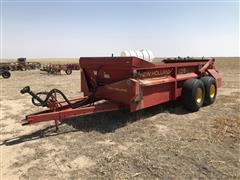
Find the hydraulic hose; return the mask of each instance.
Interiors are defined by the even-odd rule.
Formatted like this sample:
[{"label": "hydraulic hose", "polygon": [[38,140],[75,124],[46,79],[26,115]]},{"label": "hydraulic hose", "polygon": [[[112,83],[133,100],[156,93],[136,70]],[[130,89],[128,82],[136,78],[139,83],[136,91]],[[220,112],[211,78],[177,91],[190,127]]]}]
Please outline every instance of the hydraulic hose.
[{"label": "hydraulic hose", "polygon": [[46,106],[49,99],[56,93],[60,94],[70,107],[74,109],[79,107],[83,105],[88,102],[88,101],[92,99],[90,95],[88,98],[87,98],[81,101],[80,101],[73,103],[70,102],[63,92],[57,89],[52,89],[52,90],[48,92],[46,99],[44,101],[44,106]]},{"label": "hydraulic hose", "polygon": [[[29,86],[28,86],[24,88],[20,91],[22,94],[29,93],[32,97],[32,101],[35,106],[39,106],[46,107],[50,98],[54,97],[54,95],[55,93],[60,94],[69,106],[74,109],[91,102],[93,98],[92,99],[92,95],[91,95],[87,98],[81,101],[80,101],[73,103],[70,102],[63,92],[57,89],[52,89],[51,91],[47,92],[40,92],[35,94],[35,93],[31,91]],[[41,94],[47,95],[46,96],[46,98],[44,100],[38,96]],[[36,100],[40,103],[36,103],[35,101]]]},{"label": "hydraulic hose", "polygon": [[[20,92],[23,94],[27,93],[31,95],[32,97],[32,102],[35,106],[39,106],[46,107],[48,104],[49,100],[54,98],[54,94],[60,94],[69,106],[74,109],[87,104],[89,103],[93,103],[95,101],[95,97],[97,90],[98,87],[100,82],[99,81],[99,72],[103,66],[104,65],[102,65],[98,67],[96,77],[96,84],[93,88],[92,94],[85,99],[84,100],[73,103],[70,102],[63,92],[58,89],[55,88],[48,92],[39,92],[35,94],[36,93],[32,92],[29,86],[24,87]],[[45,95],[46,97],[44,100],[38,96]],[[36,100],[40,103],[38,103],[34,100]]]}]

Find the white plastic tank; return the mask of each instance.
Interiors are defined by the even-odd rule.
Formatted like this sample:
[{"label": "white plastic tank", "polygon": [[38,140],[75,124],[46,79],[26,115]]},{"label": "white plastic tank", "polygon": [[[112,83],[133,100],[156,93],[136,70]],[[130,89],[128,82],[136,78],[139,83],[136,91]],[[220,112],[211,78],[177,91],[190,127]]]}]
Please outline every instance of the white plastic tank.
[{"label": "white plastic tank", "polygon": [[152,51],[145,49],[141,49],[143,50],[126,50],[121,52],[120,56],[125,57],[137,57],[143,59],[147,61],[152,62],[153,58],[154,60],[154,56],[152,52]]}]

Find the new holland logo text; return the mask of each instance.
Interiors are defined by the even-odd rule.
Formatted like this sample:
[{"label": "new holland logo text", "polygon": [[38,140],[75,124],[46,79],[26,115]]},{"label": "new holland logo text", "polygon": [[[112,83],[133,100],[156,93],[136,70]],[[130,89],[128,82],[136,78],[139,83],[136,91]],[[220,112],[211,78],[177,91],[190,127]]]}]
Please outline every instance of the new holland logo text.
[{"label": "new holland logo text", "polygon": [[155,70],[147,71],[139,72],[137,73],[138,77],[143,78],[152,77],[165,76],[170,75],[173,69],[159,69]]}]

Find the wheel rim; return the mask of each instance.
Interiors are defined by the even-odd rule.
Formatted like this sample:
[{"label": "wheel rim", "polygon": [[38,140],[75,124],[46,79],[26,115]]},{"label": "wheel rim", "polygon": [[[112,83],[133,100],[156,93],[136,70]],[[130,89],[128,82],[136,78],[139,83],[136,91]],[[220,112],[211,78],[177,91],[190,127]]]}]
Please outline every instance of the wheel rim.
[{"label": "wheel rim", "polygon": [[202,88],[198,87],[200,88],[197,88],[196,94],[195,96],[195,100],[199,105],[202,101],[203,96],[203,92]]},{"label": "wheel rim", "polygon": [[211,93],[209,93],[211,98],[214,98],[216,89],[214,84],[211,84],[209,92]]},{"label": "wheel rim", "polygon": [[8,73],[4,73],[1,75],[5,78],[8,78],[9,76],[9,74]]}]

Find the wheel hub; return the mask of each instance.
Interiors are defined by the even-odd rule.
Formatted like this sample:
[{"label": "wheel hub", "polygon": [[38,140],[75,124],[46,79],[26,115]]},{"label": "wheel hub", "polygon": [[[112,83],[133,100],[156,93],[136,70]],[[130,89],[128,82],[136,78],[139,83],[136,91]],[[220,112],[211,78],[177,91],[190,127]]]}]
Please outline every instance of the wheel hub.
[{"label": "wheel hub", "polygon": [[202,102],[203,94],[203,90],[201,88],[197,88],[196,94],[195,97],[196,102],[199,104]]},{"label": "wheel hub", "polygon": [[214,98],[216,89],[215,88],[214,84],[211,84],[209,92],[211,93],[209,93],[211,98]]}]

